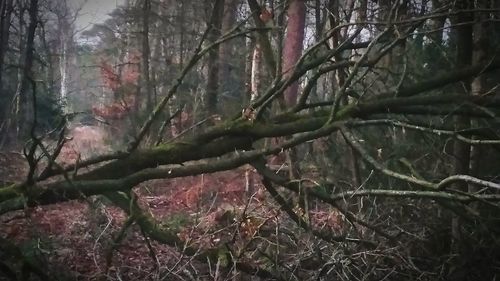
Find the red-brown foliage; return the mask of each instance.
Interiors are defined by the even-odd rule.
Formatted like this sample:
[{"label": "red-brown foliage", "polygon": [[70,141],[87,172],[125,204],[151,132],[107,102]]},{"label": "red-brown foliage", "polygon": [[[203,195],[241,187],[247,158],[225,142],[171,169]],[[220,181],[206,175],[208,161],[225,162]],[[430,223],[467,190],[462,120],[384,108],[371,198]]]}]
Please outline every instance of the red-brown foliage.
[{"label": "red-brown foliage", "polygon": [[104,59],[101,59],[100,65],[102,80],[103,78],[104,85],[112,91],[114,96],[115,102],[107,105],[92,106],[92,113],[97,116],[107,119],[117,120],[118,119],[123,119],[136,105],[137,100],[135,96],[136,93],[134,85],[137,85],[139,77],[139,72],[140,54],[137,52],[130,52],[127,56],[120,71],[117,67],[113,66]]},{"label": "red-brown foliage", "polygon": [[101,75],[104,83],[107,87],[113,91],[115,91],[120,87],[126,85],[136,85],[138,81],[140,73],[139,74],[140,54],[137,52],[130,52],[127,56],[122,68],[120,72],[115,66],[114,66],[104,59],[101,59],[100,64]]},{"label": "red-brown foliage", "polygon": [[104,129],[94,126],[78,126],[69,131],[68,137],[71,139],[65,143],[58,158],[61,161],[66,164],[75,163],[79,157],[84,159],[93,156],[94,154],[106,152],[109,147],[104,143],[107,138],[107,134]]},{"label": "red-brown foliage", "polygon": [[105,61],[106,60],[101,60],[100,65],[101,75],[103,79],[103,81],[106,86],[113,91],[116,91],[121,83],[121,80],[119,76],[115,71],[112,65]]},{"label": "red-brown foliage", "polygon": [[106,119],[110,119],[114,120],[123,119],[131,109],[130,106],[121,104],[119,103],[114,103],[109,105],[103,106],[92,106],[92,113],[97,116],[99,116]]}]

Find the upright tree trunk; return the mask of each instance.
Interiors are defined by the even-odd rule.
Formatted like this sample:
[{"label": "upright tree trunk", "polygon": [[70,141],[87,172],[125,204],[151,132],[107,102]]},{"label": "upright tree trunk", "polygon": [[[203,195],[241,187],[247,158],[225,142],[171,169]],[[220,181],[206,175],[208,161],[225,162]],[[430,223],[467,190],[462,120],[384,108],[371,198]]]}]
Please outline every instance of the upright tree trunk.
[{"label": "upright tree trunk", "polygon": [[[170,62],[168,59],[169,55],[168,50],[170,49],[166,38],[161,38],[161,56],[165,59],[164,63],[164,67],[168,69],[169,67],[172,68],[172,72],[174,72],[174,67],[170,66]],[[177,137],[181,130],[181,117],[179,116],[170,120],[170,135],[173,137]],[[178,108],[177,95],[173,95],[168,104],[168,110],[170,116],[174,116]],[[167,95],[167,85],[166,81],[162,81],[160,88],[160,94],[163,96]]]},{"label": "upright tree trunk", "polygon": [[142,85],[142,89],[146,96],[146,108],[148,112],[152,109],[153,105],[152,104],[152,84],[150,80],[150,53],[149,36],[149,32],[151,5],[151,0],[144,0],[142,11],[142,22],[143,26],[142,37],[142,80],[141,78]]},{"label": "upright tree trunk", "polygon": [[[287,12],[288,22],[287,20],[286,32],[284,40],[284,47],[282,56],[282,72],[285,78],[293,72],[294,65],[296,64],[302,53],[304,36],[305,22],[306,8],[304,0],[290,0]],[[293,106],[296,102],[298,90],[298,83],[293,83],[285,92],[285,97],[286,105]]]},{"label": "upright tree trunk", "polygon": [[368,1],[369,0],[359,0],[358,17],[359,21],[366,21],[367,17]]},{"label": "upright tree trunk", "polygon": [[59,64],[60,80],[60,99],[61,105],[65,106],[67,102],[68,88],[67,90],[68,82],[68,44],[70,34],[69,23],[66,17],[68,15],[58,15],[59,30],[60,50]]},{"label": "upright tree trunk", "polygon": [[[433,18],[430,20],[431,24],[430,25],[433,32],[428,35],[431,40],[432,40],[434,45],[439,46],[443,45],[442,44],[443,38],[443,32],[442,28],[444,27],[446,20],[446,16],[440,16],[442,17],[437,17]],[[437,13],[443,6],[443,0],[432,0],[432,7],[433,11]]]},{"label": "upright tree trunk", "polygon": [[[165,79],[158,74],[161,72],[161,68],[164,65],[159,64],[162,58],[162,39],[159,35],[153,39],[153,48],[151,56],[151,74],[153,97],[153,104],[156,105],[158,100],[158,93],[162,93],[163,89],[162,90],[163,85],[162,80]],[[155,28],[158,30],[162,27],[158,24]]]},{"label": "upright tree trunk", "polygon": [[[204,110],[207,115],[214,115],[217,111],[217,94],[218,90],[219,56],[219,48],[213,48],[209,51],[207,63],[207,83],[205,96],[204,103]],[[209,43],[215,42],[221,33],[222,18],[224,9],[224,0],[216,0],[213,7],[213,11],[209,23],[210,27],[209,36],[207,39]]]},{"label": "upright tree trunk", "polygon": [[[234,51],[234,45],[232,42],[228,42],[220,46],[219,57],[220,64],[219,67],[219,80],[221,92],[227,92],[231,90],[231,86],[230,82],[233,80],[231,74],[233,66],[231,65],[235,62]],[[235,25],[236,21],[236,15],[238,3],[238,0],[226,0],[224,7],[224,12],[222,20],[222,27],[221,29],[223,34],[230,30]]]},{"label": "upright tree trunk", "polygon": [[33,110],[33,101],[30,97],[29,86],[30,81],[33,79],[32,75],[32,71],[34,52],[34,41],[35,33],[38,21],[37,17],[38,9],[38,0],[31,0],[28,10],[30,22],[28,28],[26,41],[22,62],[22,71],[16,92],[17,98],[17,121],[18,135],[21,137],[27,137],[32,124],[34,111]]},{"label": "upright tree trunk", "polygon": [[[19,55],[18,62],[19,66],[24,65],[26,54],[26,42],[25,38],[26,28],[25,16],[26,8],[23,3],[19,3],[18,10],[19,15],[17,16],[18,22],[18,43]],[[14,95],[15,102],[15,106],[13,110],[12,122],[11,126],[15,126],[16,132],[16,136],[18,136],[20,127],[19,126],[21,117],[20,104],[20,93],[22,86],[23,77],[24,69],[20,67],[16,71],[16,81],[15,79],[16,87],[16,91]]]},{"label": "upright tree trunk", "polygon": [[251,67],[251,76],[250,99],[250,103],[252,103],[256,101],[260,95],[261,82],[262,56],[262,52],[259,44],[257,43],[254,48],[252,56]]},{"label": "upright tree trunk", "polygon": [[[473,19],[471,12],[457,14],[456,19],[452,19],[452,24],[459,24],[455,27],[456,53],[456,66],[459,68],[464,68],[471,64],[472,58],[473,39],[472,34],[473,30],[471,24],[460,24],[463,23],[471,23]],[[453,147],[453,155],[454,157],[452,174],[469,174],[470,150],[470,145],[455,139]],[[458,215],[452,218],[452,252],[453,250],[455,255],[460,249],[460,243],[462,239],[461,229],[461,225]],[[470,127],[470,119],[465,116],[457,116],[455,119],[455,130],[461,130]],[[461,0],[456,2],[455,6],[456,10],[464,10],[474,8],[468,0]],[[463,182],[458,182],[453,185],[457,190],[466,191],[467,189],[467,183]],[[470,81],[466,81],[465,85],[465,91],[461,91],[465,96],[470,94]]]},{"label": "upright tree trunk", "polygon": [[259,43],[262,54],[262,56],[267,67],[268,72],[270,76],[274,78],[276,74],[276,62],[272,48],[271,41],[269,40],[268,31],[263,29],[266,29],[265,23],[261,20],[260,16],[263,9],[258,3],[257,0],[247,0],[248,4],[250,8],[256,27],[260,29],[256,34],[257,40],[257,45]]},{"label": "upright tree trunk", "polygon": [[[339,9],[339,4],[337,0],[329,0],[328,5],[329,15],[328,17],[331,28],[336,28],[339,23],[336,21],[340,18]],[[332,73],[336,76],[332,80],[332,89],[339,87],[340,89],[345,82],[346,77],[347,79],[346,71],[344,68],[340,68]],[[341,41],[342,41],[342,37],[339,29],[337,29],[333,35],[331,39],[333,48],[337,48]],[[341,52],[335,56],[336,61],[340,61],[343,60],[343,56],[345,56],[344,52]],[[344,106],[347,102],[347,97],[343,97],[342,101],[341,101]]]},{"label": "upright tree trunk", "polygon": [[[295,64],[297,63],[302,53],[304,36],[306,10],[305,1],[303,0],[291,0],[287,13],[288,18],[286,34],[284,41],[284,46],[282,62],[282,71],[284,77],[289,77],[293,72]],[[296,104],[297,100],[299,86],[299,82],[294,82],[285,90],[284,95],[285,107],[291,107]],[[300,171],[297,156],[297,149],[290,149],[287,154],[288,161],[290,168],[290,177],[293,179],[300,177]]]},{"label": "upright tree trunk", "polygon": [[244,103],[247,104],[250,102],[252,93],[252,76],[253,58],[253,54],[255,46],[255,42],[256,41],[251,38],[247,38],[246,41],[246,51],[247,49],[245,60],[245,98]]},{"label": "upright tree trunk", "polygon": [[[11,17],[13,10],[13,0],[1,0],[0,5],[0,96],[4,96],[5,101],[12,98],[10,96],[6,97],[7,93],[3,88],[3,69],[5,54],[8,48],[8,44],[10,35],[10,23]],[[0,147],[3,147],[6,141],[10,141],[10,130],[12,122],[12,113],[11,108],[4,104],[5,105],[0,106]]]},{"label": "upright tree trunk", "polygon": [[5,53],[8,47],[10,23],[13,7],[13,0],[1,0],[0,7],[0,92],[4,93],[2,90],[3,86],[2,82],[3,66]]},{"label": "upright tree trunk", "polygon": [[[361,185],[361,181],[359,173],[358,155],[355,152],[351,146],[347,145],[347,153],[349,153],[349,157],[345,157],[346,165],[350,169],[353,187],[356,188]],[[329,0],[328,4],[330,28],[334,28],[339,24],[337,19],[342,18],[341,12],[339,8],[339,1],[335,0]],[[345,68],[341,68],[334,72],[335,79],[332,79],[332,89],[343,87],[347,78],[347,73]],[[367,0],[363,0],[359,1],[359,5],[356,22],[361,22],[366,21]],[[338,47],[345,38],[347,34],[341,33],[339,28],[332,37],[332,47],[334,48]],[[348,51],[344,51],[335,56],[336,61],[341,61],[347,59],[350,54]],[[341,101],[341,105],[347,105],[348,101],[348,97],[344,96]],[[359,197],[357,206],[361,206],[362,198]],[[352,16],[352,11],[348,11],[351,18]],[[339,141],[341,140],[341,136],[339,135]],[[352,1],[350,5],[354,4]],[[347,19],[349,22],[350,18]]]},{"label": "upright tree trunk", "polygon": [[[475,24],[473,27],[473,42],[472,65],[479,65],[480,63],[487,64],[490,57],[490,46],[489,13],[477,12],[475,15]],[[483,150],[487,149],[477,145],[472,145],[471,148],[469,169],[472,176],[479,176],[480,170],[480,163]],[[480,75],[472,80],[471,85],[471,95],[479,96],[485,93],[485,75]],[[475,9],[486,9],[491,8],[489,5],[490,1],[488,0],[478,0]],[[469,185],[468,188],[468,192],[474,193],[478,191],[477,186]],[[472,120],[471,123],[472,127],[479,127],[479,122],[476,120]]]},{"label": "upright tree trunk", "polygon": [[[185,26],[186,3],[182,1],[165,1],[169,4],[178,6],[178,9],[175,11],[176,25],[175,29],[179,30],[179,38],[162,37],[161,44],[162,42],[162,55],[164,59],[164,67],[169,70],[167,75],[175,75],[176,71],[182,71],[184,66]],[[182,130],[182,119],[180,114],[179,116],[170,120],[170,133],[172,137],[176,137]],[[179,103],[176,95],[173,95],[168,104],[168,108],[170,116],[173,116],[178,109]],[[161,85],[162,89],[160,92],[163,96],[167,94],[167,81],[162,81]],[[160,7],[161,15],[164,16],[168,14],[168,9]],[[176,66],[173,62],[174,55],[171,53],[178,53],[178,63]],[[184,107],[184,111],[189,110]]]},{"label": "upright tree trunk", "polygon": [[[378,3],[378,13],[376,17],[377,22],[386,22],[390,20],[389,18],[391,9],[391,0],[380,0],[376,3]],[[383,68],[390,69],[392,61],[391,54],[387,54],[383,57],[382,57],[378,63],[379,66]],[[386,26],[384,25],[380,25],[376,27],[376,33],[374,36],[378,33],[382,31]],[[376,47],[380,52],[384,46],[384,43],[381,39]],[[388,83],[387,78],[385,76],[382,82],[384,84]]]},{"label": "upright tree trunk", "polygon": [[[285,78],[292,74],[294,65],[296,64],[302,53],[304,36],[305,20],[306,8],[304,0],[291,0],[287,12],[288,18],[287,29],[284,43],[283,58],[283,64],[282,71]],[[298,91],[299,86],[298,82],[294,82],[285,90],[284,95],[285,105],[288,107],[295,105],[297,101]]]},{"label": "upright tree trunk", "polygon": [[[48,59],[46,69],[47,67],[47,71],[45,71],[46,86],[45,90],[49,93],[53,93],[56,88],[56,83],[54,75],[56,71],[57,71],[53,61],[54,60]],[[41,47],[42,45],[44,55],[48,58],[53,54],[52,50],[50,49],[49,42],[47,42],[47,38],[45,26],[41,25],[39,29],[39,35],[41,42]]]}]

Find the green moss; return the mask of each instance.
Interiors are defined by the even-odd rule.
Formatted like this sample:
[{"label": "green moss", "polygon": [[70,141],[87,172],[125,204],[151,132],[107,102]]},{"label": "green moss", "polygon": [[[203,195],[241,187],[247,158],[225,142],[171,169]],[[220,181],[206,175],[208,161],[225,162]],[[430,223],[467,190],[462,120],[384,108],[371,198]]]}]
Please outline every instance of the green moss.
[{"label": "green moss", "polygon": [[357,105],[355,104],[351,104],[341,108],[337,113],[336,116],[335,121],[338,121],[346,119],[352,117],[353,113],[356,111],[357,107]]},{"label": "green moss", "polygon": [[151,151],[156,152],[163,151],[167,151],[172,149],[175,148],[175,147],[177,143],[174,143],[168,142],[166,143],[162,143],[155,147],[151,149]]},{"label": "green moss", "polygon": [[172,232],[178,233],[179,232],[189,224],[191,223],[191,219],[190,218],[187,214],[183,213],[176,213],[172,214],[161,223],[161,226],[166,229]]},{"label": "green moss", "polygon": [[11,199],[21,194],[21,186],[17,184],[13,184],[3,187],[0,188],[0,202],[10,199]]}]

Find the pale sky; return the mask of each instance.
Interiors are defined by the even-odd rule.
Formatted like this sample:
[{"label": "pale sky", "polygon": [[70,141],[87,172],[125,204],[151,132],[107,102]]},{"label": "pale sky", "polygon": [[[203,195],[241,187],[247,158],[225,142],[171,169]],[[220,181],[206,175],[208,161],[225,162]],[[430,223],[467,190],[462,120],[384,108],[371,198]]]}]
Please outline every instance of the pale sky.
[{"label": "pale sky", "polygon": [[80,13],[80,15],[76,22],[76,27],[79,31],[84,28],[89,28],[91,24],[97,23],[101,23],[107,19],[109,13],[115,9],[118,6],[122,5],[124,2],[124,0],[67,0],[74,8],[80,7],[83,3],[83,7]]}]

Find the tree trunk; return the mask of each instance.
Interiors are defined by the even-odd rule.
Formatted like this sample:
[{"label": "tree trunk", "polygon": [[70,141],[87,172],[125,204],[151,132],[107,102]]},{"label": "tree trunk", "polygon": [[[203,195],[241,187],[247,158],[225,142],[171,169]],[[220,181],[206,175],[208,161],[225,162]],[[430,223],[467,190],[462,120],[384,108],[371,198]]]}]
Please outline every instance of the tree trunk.
[{"label": "tree trunk", "polygon": [[180,72],[183,69],[184,65],[185,41],[185,33],[186,31],[184,26],[185,22],[185,18],[186,12],[185,4],[183,1],[179,1],[179,9],[178,14],[177,21],[179,25],[179,68]]},{"label": "tree trunk", "polygon": [[[221,92],[223,93],[231,91],[233,87],[231,87],[231,81],[233,81],[232,69],[234,68],[232,64],[235,62],[235,58],[234,45],[229,42],[220,45],[219,58],[219,80]],[[224,12],[222,20],[222,27],[221,29],[223,34],[227,32],[232,28],[233,28],[236,22],[236,15],[238,4],[238,0],[226,0],[224,7]]]},{"label": "tree trunk", "polygon": [[[476,23],[473,27],[473,33],[474,37],[473,39],[472,64],[477,64],[482,63],[487,64],[488,62],[490,51],[489,20],[489,14],[487,13],[478,12],[475,16],[475,21]],[[480,163],[483,150],[488,149],[477,145],[472,145],[471,147],[469,168],[470,174],[477,177],[480,172]],[[471,95],[478,96],[484,94],[485,90],[486,79],[485,75],[481,75],[474,78],[471,83]],[[486,9],[490,8],[488,4],[491,1],[485,0],[478,0],[475,9]],[[468,191],[473,193],[478,191],[478,187],[473,185],[468,185]],[[471,123],[472,127],[480,127],[478,120],[472,120]]]},{"label": "tree trunk", "polygon": [[[57,82],[56,81],[54,75],[56,71],[53,60],[49,59],[48,61],[47,59],[47,71],[45,71],[46,86],[45,90],[49,93],[53,93],[55,91]],[[49,42],[47,42],[47,40],[46,29],[44,25],[41,25],[39,29],[39,35],[41,42],[42,40],[41,45],[43,49],[43,53],[44,53],[46,57],[50,57],[52,53],[52,50],[50,49]]]},{"label": "tree trunk", "polygon": [[[286,34],[284,41],[284,46],[282,62],[282,71],[285,78],[289,76],[293,73],[295,64],[297,63],[302,53],[304,36],[306,10],[305,1],[303,0],[292,0],[289,5],[287,13],[288,18]],[[289,86],[284,92],[284,103],[287,108],[296,105],[299,87],[299,82],[296,81]],[[287,151],[287,158],[290,168],[290,177],[293,179],[299,178],[300,172],[298,161],[298,153],[296,149],[291,149]]]},{"label": "tree trunk", "polygon": [[[338,24],[336,19],[340,18],[339,9],[339,5],[338,1],[334,0],[330,0],[328,3],[328,10],[330,11],[329,16],[329,21],[331,28],[335,28]],[[345,68],[340,68],[334,72],[335,78],[336,79],[332,79],[332,89],[339,88],[343,86],[347,77]],[[337,48],[342,40],[343,39],[339,29],[337,29],[333,35],[331,39],[333,48]],[[344,56],[345,56],[345,52],[341,52],[335,56],[336,61],[342,61]],[[342,106],[347,104],[347,96],[342,98],[341,102]]]},{"label": "tree trunk", "polygon": [[[219,54],[219,47],[213,48],[209,51],[207,63],[207,83],[205,96],[204,103],[204,110],[207,115],[214,115],[217,111],[217,94],[218,90]],[[210,27],[209,36],[207,39],[209,43],[215,42],[221,33],[222,18],[224,9],[224,0],[216,0],[213,7],[213,11],[209,23]]]},{"label": "tree trunk", "polygon": [[246,104],[250,103],[250,102],[252,98],[252,82],[253,60],[253,55],[255,46],[255,42],[256,41],[251,38],[247,38],[246,41],[246,51],[247,49],[245,60],[245,99],[244,103]]},{"label": "tree trunk", "polygon": [[[287,13],[288,17],[287,29],[284,43],[283,58],[283,65],[282,70],[284,77],[286,77],[292,74],[294,66],[302,54],[304,35],[306,8],[304,0],[292,0],[289,5]],[[294,82],[285,90],[284,94],[285,106],[290,107],[296,104],[297,100],[299,86],[299,82]]]},{"label": "tree trunk", "polygon": [[254,48],[252,57],[251,70],[251,74],[250,103],[252,103],[256,101],[260,95],[261,81],[262,56],[260,45],[257,43]]},{"label": "tree trunk", "polygon": [[68,81],[68,37],[69,33],[67,20],[63,17],[58,18],[59,28],[60,52],[59,62],[60,82],[60,101],[63,106],[66,104],[68,91],[67,89]]},{"label": "tree trunk", "polygon": [[3,65],[5,53],[8,47],[10,23],[13,7],[13,0],[2,0],[0,4],[0,92],[4,93],[2,92],[3,85],[2,83]]},{"label": "tree trunk", "polygon": [[[442,45],[443,37],[443,32],[442,28],[444,27],[446,20],[446,16],[441,16],[443,17],[436,17],[430,20],[431,31],[432,30],[434,31],[428,35],[434,45],[439,47]],[[432,0],[432,7],[433,11],[437,11],[442,8],[444,4],[442,0]]]},{"label": "tree trunk", "polygon": [[148,112],[153,109],[152,98],[152,84],[150,80],[150,55],[149,32],[149,26],[151,6],[151,0],[144,0],[142,11],[143,28],[142,35],[142,80],[141,78],[142,90],[144,91],[146,98],[146,109]]},{"label": "tree trunk", "polygon": [[[456,65],[459,69],[465,67],[471,64],[472,58],[473,39],[472,34],[473,30],[471,24],[465,24],[455,27],[456,53]],[[455,139],[453,146],[453,155],[454,157],[452,174],[469,174],[470,150],[470,145]],[[462,239],[460,218],[457,216],[452,217],[452,228],[451,232],[452,236],[452,250],[456,255],[460,250],[460,244]],[[465,116],[457,116],[455,119],[455,130],[461,130],[470,127],[470,119]],[[473,18],[471,13],[459,13],[454,21],[452,18],[452,24],[466,23],[471,22]],[[456,2],[455,7],[458,10],[463,10],[472,8],[468,0],[462,0]],[[464,182],[458,182],[453,185],[458,190],[463,191],[467,191],[467,184]],[[465,91],[461,91],[465,96],[470,94],[470,81],[464,82]]]},{"label": "tree trunk", "polygon": [[38,6],[38,0],[31,0],[28,11],[30,21],[27,32],[27,35],[22,62],[22,70],[18,84],[18,87],[16,91],[17,101],[17,120],[18,136],[23,137],[27,137],[32,124],[34,111],[33,106],[33,100],[29,98],[30,94],[29,89],[29,84],[32,79],[32,70],[34,54],[34,40],[38,19],[37,20]]},{"label": "tree trunk", "polygon": [[266,28],[265,23],[261,20],[260,16],[262,11],[261,7],[256,0],[248,0],[248,4],[250,8],[255,24],[257,28],[262,29],[256,33],[257,41],[260,46],[262,53],[263,58],[270,76],[274,78],[276,74],[276,62],[272,48],[271,43],[269,39],[268,32],[263,28]]}]

